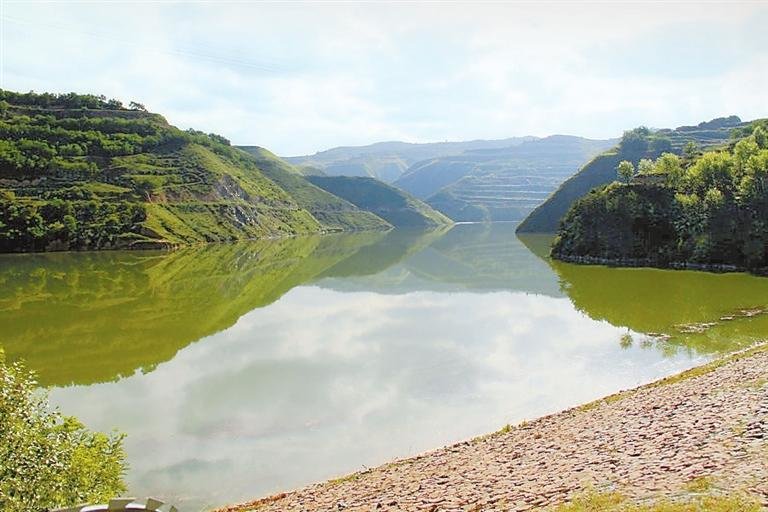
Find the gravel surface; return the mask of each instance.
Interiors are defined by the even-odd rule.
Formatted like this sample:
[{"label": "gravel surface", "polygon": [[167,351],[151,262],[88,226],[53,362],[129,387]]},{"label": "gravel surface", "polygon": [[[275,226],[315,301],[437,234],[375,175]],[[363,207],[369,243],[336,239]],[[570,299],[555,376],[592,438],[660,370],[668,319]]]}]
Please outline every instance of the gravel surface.
[{"label": "gravel surface", "polygon": [[325,483],[243,504],[220,509],[224,511],[256,510],[261,511],[442,511],[497,510],[522,511],[566,501],[571,495],[587,489],[616,490],[634,499],[681,496],[706,480],[710,492],[748,492],[768,506],[768,350],[755,350],[735,356],[708,372],[695,371],[683,379],[669,379],[482,437]]}]

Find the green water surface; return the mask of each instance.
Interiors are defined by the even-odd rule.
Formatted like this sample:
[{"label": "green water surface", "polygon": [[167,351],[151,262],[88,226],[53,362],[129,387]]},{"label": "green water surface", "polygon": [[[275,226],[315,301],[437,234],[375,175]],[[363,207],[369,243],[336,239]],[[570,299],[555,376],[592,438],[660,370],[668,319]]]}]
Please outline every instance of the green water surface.
[{"label": "green water surface", "polygon": [[549,236],[515,237],[515,224],[499,223],[429,231],[344,234],[195,247],[169,252],[110,252],[0,256],[0,344],[10,359],[26,359],[63,411],[81,417],[91,428],[124,430],[131,467],[127,477],[131,495],[154,495],[177,502],[183,510],[199,510],[311,483],[464,439],[662,377],[768,337],[768,279],[748,275],[578,266],[548,260]]}]

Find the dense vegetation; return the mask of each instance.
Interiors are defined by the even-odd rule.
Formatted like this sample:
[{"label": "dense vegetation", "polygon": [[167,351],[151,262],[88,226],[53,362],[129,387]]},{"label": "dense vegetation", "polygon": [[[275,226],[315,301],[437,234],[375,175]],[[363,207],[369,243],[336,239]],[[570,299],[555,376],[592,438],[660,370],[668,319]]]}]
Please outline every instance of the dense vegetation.
[{"label": "dense vegetation", "polygon": [[18,93],[0,90],[0,252],[159,246],[336,230],[390,228],[385,221],[308,183],[294,168],[265,151],[252,155],[231,146],[224,137],[192,130],[182,131],[168,124],[160,115],[148,113],[141,104],[131,103],[127,108],[117,101],[91,95]]},{"label": "dense vegetation", "polygon": [[466,151],[460,155],[439,157],[416,163],[394,184],[424,200],[434,208],[457,221],[500,221],[521,220],[538,205],[559,185],[586,161],[598,153],[613,145],[614,141],[584,139],[579,137],[555,135],[541,139],[528,140],[514,146]]},{"label": "dense vegetation", "polygon": [[46,397],[36,386],[34,376],[19,363],[13,364],[6,363],[4,354],[0,349],[0,510],[7,512],[41,512],[55,507],[70,506],[85,502],[103,502],[126,490],[122,478],[126,469],[121,436],[90,432],[75,419],[51,410]]},{"label": "dense vegetation", "polygon": [[595,190],[575,203],[564,219],[561,230],[553,248],[553,254],[556,258],[571,260],[602,260],[663,266],[682,264],[693,264],[711,267],[735,267],[765,272],[768,266],[768,121],[759,121],[735,131],[736,139],[724,148],[696,154],[690,146],[683,158],[671,153],[663,153],[657,160],[641,159],[636,169],[632,162],[622,161],[616,167],[624,182],[616,182]]},{"label": "dense vegetation", "polygon": [[719,118],[693,126],[683,126],[673,130],[665,129],[654,131],[642,127],[626,132],[617,146],[599,155],[581,168],[578,173],[567,180],[543,203],[533,210],[518,228],[518,232],[554,233],[558,230],[560,222],[575,201],[586,194],[595,187],[610,183],[616,178],[616,167],[620,161],[627,160],[637,165],[642,158],[656,158],[666,151],[682,155],[686,147],[692,142],[700,149],[713,148],[730,140],[732,129],[747,125],[735,116],[725,118]]},{"label": "dense vegetation", "polygon": [[453,223],[450,219],[421,201],[398,189],[372,178],[337,176],[332,177],[322,176],[309,176],[309,181],[335,195],[341,197],[362,209],[370,211],[374,213],[396,227],[431,227]]}]

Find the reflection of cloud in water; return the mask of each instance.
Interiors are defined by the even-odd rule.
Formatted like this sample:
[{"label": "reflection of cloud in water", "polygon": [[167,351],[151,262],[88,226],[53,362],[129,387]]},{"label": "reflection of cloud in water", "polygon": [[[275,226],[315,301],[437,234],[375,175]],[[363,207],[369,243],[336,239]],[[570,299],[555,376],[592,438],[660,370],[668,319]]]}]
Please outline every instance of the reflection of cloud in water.
[{"label": "reflection of cloud in water", "polygon": [[683,358],[664,359],[657,351],[619,348],[618,340],[624,331],[576,312],[567,299],[503,292],[481,294],[417,292],[389,296],[368,292],[344,293],[312,286],[295,288],[277,302],[242,316],[233,327],[189,346],[149,375],[135,375],[117,382],[53,390],[53,400],[69,413],[80,416],[92,427],[106,429],[117,426],[129,433],[127,446],[131,459],[131,492],[181,499],[192,507],[219,504],[316,481],[497,429],[505,423],[535,417],[664,375],[694,362]]}]

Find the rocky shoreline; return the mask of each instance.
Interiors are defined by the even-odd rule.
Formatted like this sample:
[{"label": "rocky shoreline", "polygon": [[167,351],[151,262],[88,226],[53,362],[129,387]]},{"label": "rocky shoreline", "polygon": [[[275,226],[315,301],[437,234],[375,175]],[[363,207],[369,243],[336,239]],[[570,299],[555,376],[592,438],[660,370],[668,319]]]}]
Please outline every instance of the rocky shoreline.
[{"label": "rocky shoreline", "polygon": [[675,376],[514,427],[507,427],[495,433],[334,480],[247,503],[222,508],[219,512],[260,511],[524,511],[565,502],[586,490],[617,491],[634,500],[649,501],[664,498],[678,499],[703,490],[713,494],[744,493],[768,507],[768,346],[761,345]]}]

